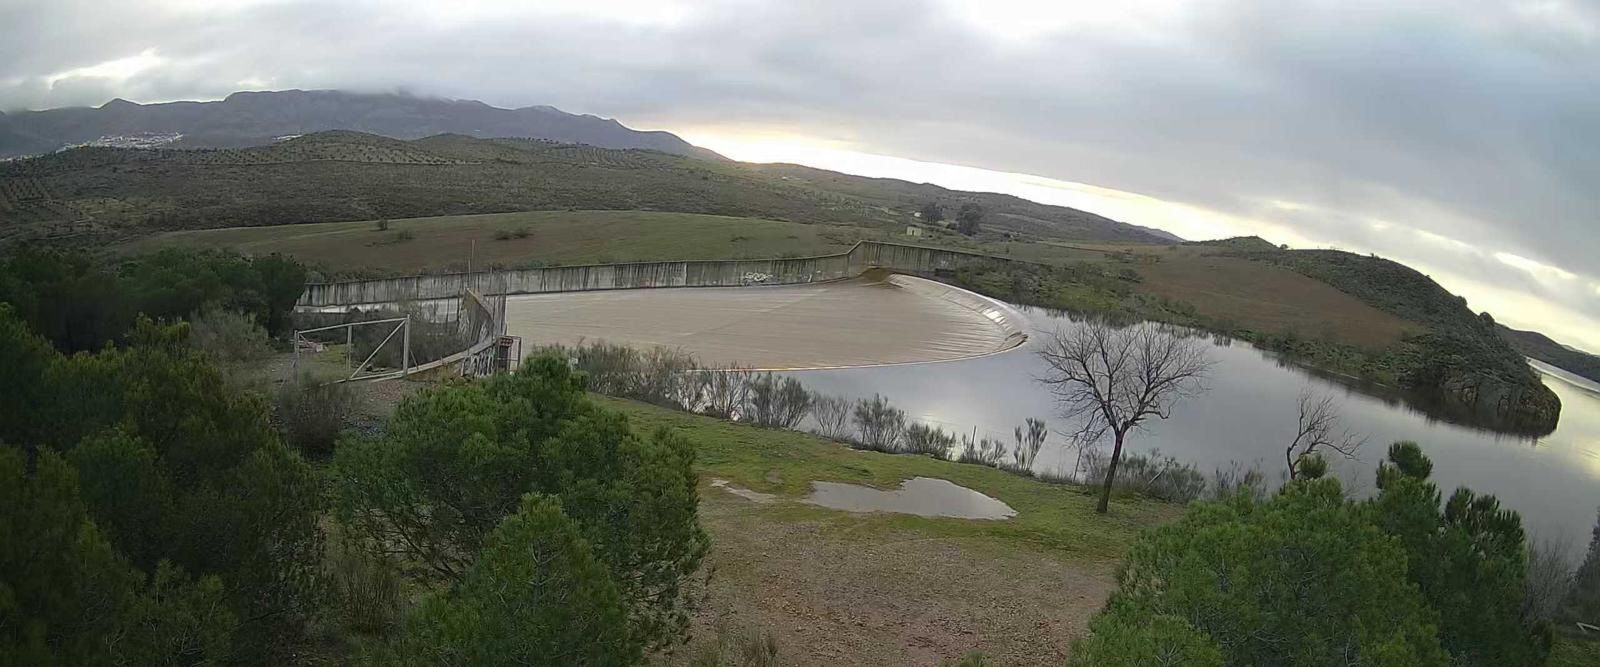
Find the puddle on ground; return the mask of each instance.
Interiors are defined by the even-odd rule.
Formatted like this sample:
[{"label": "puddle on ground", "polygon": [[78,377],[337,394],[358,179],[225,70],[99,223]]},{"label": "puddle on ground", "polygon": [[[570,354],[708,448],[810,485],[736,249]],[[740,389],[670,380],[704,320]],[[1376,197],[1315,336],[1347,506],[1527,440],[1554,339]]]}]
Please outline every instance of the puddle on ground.
[{"label": "puddle on ground", "polygon": [[854,512],[872,512],[879,511],[912,514],[922,516],[998,520],[1008,519],[1017,513],[1001,501],[942,479],[916,477],[901,483],[899,490],[887,491],[859,485],[817,481],[812,483],[813,490],[804,502],[831,508]]},{"label": "puddle on ground", "polygon": [[719,479],[713,479],[711,486],[715,488],[719,488],[727,492],[747,499],[757,503],[767,503],[772,501],[777,497],[773,494],[762,493],[747,489],[731,486],[727,480]]}]

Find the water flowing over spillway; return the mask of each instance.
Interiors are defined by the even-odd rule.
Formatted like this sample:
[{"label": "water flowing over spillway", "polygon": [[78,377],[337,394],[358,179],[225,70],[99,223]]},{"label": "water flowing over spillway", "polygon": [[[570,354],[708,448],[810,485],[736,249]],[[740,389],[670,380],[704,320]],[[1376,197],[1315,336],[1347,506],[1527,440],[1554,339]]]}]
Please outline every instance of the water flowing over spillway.
[{"label": "water flowing over spillway", "polygon": [[1004,306],[974,294],[918,278],[896,275],[877,280],[860,279],[794,286],[620,290],[512,296],[507,301],[507,334],[521,336],[526,347],[602,340],[643,350],[658,346],[684,350],[709,366],[739,365],[763,369],[805,369],[852,367],[964,359],[1007,350],[1022,342],[1023,334]]}]

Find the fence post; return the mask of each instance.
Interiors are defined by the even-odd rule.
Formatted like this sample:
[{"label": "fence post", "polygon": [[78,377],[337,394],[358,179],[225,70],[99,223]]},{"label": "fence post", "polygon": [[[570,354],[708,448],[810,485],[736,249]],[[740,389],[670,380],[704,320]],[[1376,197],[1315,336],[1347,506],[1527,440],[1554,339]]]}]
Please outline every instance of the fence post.
[{"label": "fence post", "polygon": [[411,330],[411,316],[408,312],[404,322],[402,362],[402,375],[409,375],[409,371],[411,363],[411,348],[410,344]]}]

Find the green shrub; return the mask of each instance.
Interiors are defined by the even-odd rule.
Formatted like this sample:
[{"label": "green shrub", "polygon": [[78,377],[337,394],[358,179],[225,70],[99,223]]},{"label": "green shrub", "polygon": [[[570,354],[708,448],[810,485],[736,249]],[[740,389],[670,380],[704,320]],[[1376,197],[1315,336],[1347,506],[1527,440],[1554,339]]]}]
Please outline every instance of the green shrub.
[{"label": "green shrub", "polygon": [[[1171,455],[1163,457],[1158,449],[1147,454],[1124,452],[1113,488],[1120,493],[1136,493],[1176,503],[1188,503],[1200,497],[1206,490],[1206,477],[1193,464],[1181,462]],[[1087,479],[1103,479],[1110,458],[1098,449],[1088,448],[1083,451],[1082,463]]]},{"label": "green shrub", "polygon": [[749,382],[748,414],[746,419],[760,426],[774,428],[794,428],[809,414],[811,407],[811,397],[800,381],[792,377],[779,378],[769,372],[752,377]]},{"label": "green shrub", "polygon": [[357,402],[357,397],[348,385],[326,379],[318,379],[309,374],[302,374],[292,380],[281,385],[275,395],[275,408],[286,442],[308,456],[319,458],[330,455],[337,440]]},{"label": "green shrub", "polygon": [[1076,667],[1145,667],[1153,665],[1167,665],[1189,667],[1223,667],[1224,662],[1221,650],[1213,641],[1181,618],[1169,614],[1152,615],[1125,604],[1111,608],[1091,621],[1090,636],[1074,644],[1072,665]]},{"label": "green shrub", "polygon": [[531,494],[522,499],[519,510],[507,518],[488,535],[482,553],[454,589],[426,600],[410,615],[396,648],[380,662],[425,666],[445,665],[504,666],[629,665],[642,661],[643,638],[629,630],[627,602],[605,566],[580,529],[551,498]]},{"label": "green shrub", "polygon": [[598,407],[586,396],[584,378],[561,359],[540,355],[515,372],[482,382],[427,390],[400,403],[381,439],[346,438],[335,451],[334,485],[340,519],[369,548],[394,555],[395,566],[436,581],[460,584],[469,574],[491,531],[517,509],[523,494],[531,492],[555,497],[613,576],[629,609],[630,635],[650,645],[670,640],[688,623],[682,581],[697,568],[708,543],[697,522],[697,479],[692,470],[693,448],[685,440],[662,431],[644,439],[633,433],[623,415]]},{"label": "green shrub", "polygon": [[254,318],[241,312],[209,307],[195,314],[190,320],[189,342],[194,349],[219,364],[234,364],[260,360],[272,353],[267,333]]},{"label": "green shrub", "polygon": [[1149,530],[1138,539],[1118,577],[1119,588],[1074,653],[1073,666],[1160,664],[1136,657],[1158,650],[1180,651],[1187,659],[1168,664],[1301,665],[1361,664],[1400,667],[1441,667],[1449,663],[1436,634],[1437,613],[1428,607],[1417,587],[1406,579],[1406,555],[1402,547],[1371,524],[1365,511],[1345,499],[1336,480],[1293,481],[1273,500],[1258,505],[1242,495],[1226,502],[1194,504],[1179,522]]},{"label": "green shrub", "polygon": [[214,576],[192,581],[168,561],[161,562],[150,579],[122,558],[90,517],[72,467],[53,450],[40,451],[33,472],[26,472],[24,451],[11,446],[0,446],[0,536],[0,590],[5,593],[0,609],[0,656],[9,664],[27,665],[130,664],[186,664],[227,660],[235,618],[228,609],[220,580]]},{"label": "green shrub", "polygon": [[1443,648],[1449,652],[1454,666],[1540,665],[1547,659],[1552,639],[1548,625],[1522,616],[1522,606],[1527,590],[1527,546],[1519,515],[1509,510],[1502,510],[1494,496],[1481,496],[1461,487],[1441,506],[1439,489],[1427,480],[1432,464],[1414,442],[1395,443],[1379,473],[1381,493],[1368,504],[1378,526],[1406,549],[1409,577],[1440,616],[1439,635]]},{"label": "green shrub", "polygon": [[853,412],[853,421],[857,430],[857,439],[854,444],[858,447],[877,451],[892,452],[898,451],[902,434],[905,428],[905,411],[891,406],[887,398],[875,394],[872,399],[861,399],[856,402]]},{"label": "green shrub", "polygon": [[405,604],[401,577],[388,563],[350,545],[335,543],[331,551],[326,573],[331,589],[332,600],[337,606],[345,625],[358,632],[379,635],[389,630],[396,622]]},{"label": "green shrub", "polygon": [[920,423],[914,423],[906,428],[903,439],[905,452],[913,454],[923,454],[942,459],[948,457],[951,449],[955,447],[956,437],[947,433],[941,428]]},{"label": "green shrub", "polygon": [[[36,451],[63,451],[77,468],[82,497],[90,515],[113,548],[147,576],[157,576],[164,560],[199,578],[217,577],[226,593],[226,610],[241,621],[232,639],[237,648],[259,658],[271,659],[272,636],[295,632],[302,612],[313,607],[319,593],[315,569],[322,542],[315,518],[321,511],[322,493],[309,467],[280,442],[270,423],[268,409],[258,397],[232,391],[220,371],[190,349],[183,326],[160,327],[143,320],[123,347],[65,357],[25,340],[17,347],[41,356],[42,376],[25,377],[40,367],[35,362],[0,368],[0,386],[37,381],[50,402],[35,405],[28,429],[0,423],[0,439],[31,437]],[[0,310],[0,337],[18,332],[7,310]],[[0,341],[0,349],[9,349],[14,341]]]}]

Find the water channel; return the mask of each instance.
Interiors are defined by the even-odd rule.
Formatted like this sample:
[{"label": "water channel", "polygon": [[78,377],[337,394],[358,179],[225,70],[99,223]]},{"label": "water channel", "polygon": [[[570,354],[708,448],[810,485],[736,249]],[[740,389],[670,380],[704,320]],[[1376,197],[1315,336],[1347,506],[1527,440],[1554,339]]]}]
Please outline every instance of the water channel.
[{"label": "water channel", "polygon": [[[1600,500],[1600,385],[1534,361],[1535,365],[1564,404],[1561,420],[1555,432],[1536,438],[1500,434],[1440,421],[1394,396],[1306,371],[1242,342],[1207,341],[1213,366],[1203,395],[1178,405],[1169,420],[1156,421],[1129,438],[1131,451],[1146,452],[1157,449],[1210,471],[1237,463],[1256,466],[1275,480],[1283,468],[1283,448],[1296,431],[1298,397],[1303,389],[1335,396],[1345,425],[1369,439],[1356,460],[1333,460],[1332,472],[1363,494],[1374,491],[1373,472],[1391,442],[1410,439],[1420,443],[1434,462],[1434,478],[1446,496],[1458,485],[1497,495],[1505,506],[1520,512],[1531,537],[1567,540],[1575,550],[1587,545]],[[1053,430],[1069,427],[1056,415],[1052,395],[1034,379],[1046,370],[1036,353],[1045,335],[1059,327],[1077,326],[1068,318],[1040,310],[1018,307],[1033,333],[1026,345],[1008,352],[967,360],[876,367],[792,372],[812,390],[859,399],[880,393],[907,412],[908,419],[938,425],[951,432],[1013,442],[1012,429],[1029,417],[1046,418]],[[1034,468],[1043,471],[1070,471],[1076,462],[1063,437],[1052,433]]]}]

